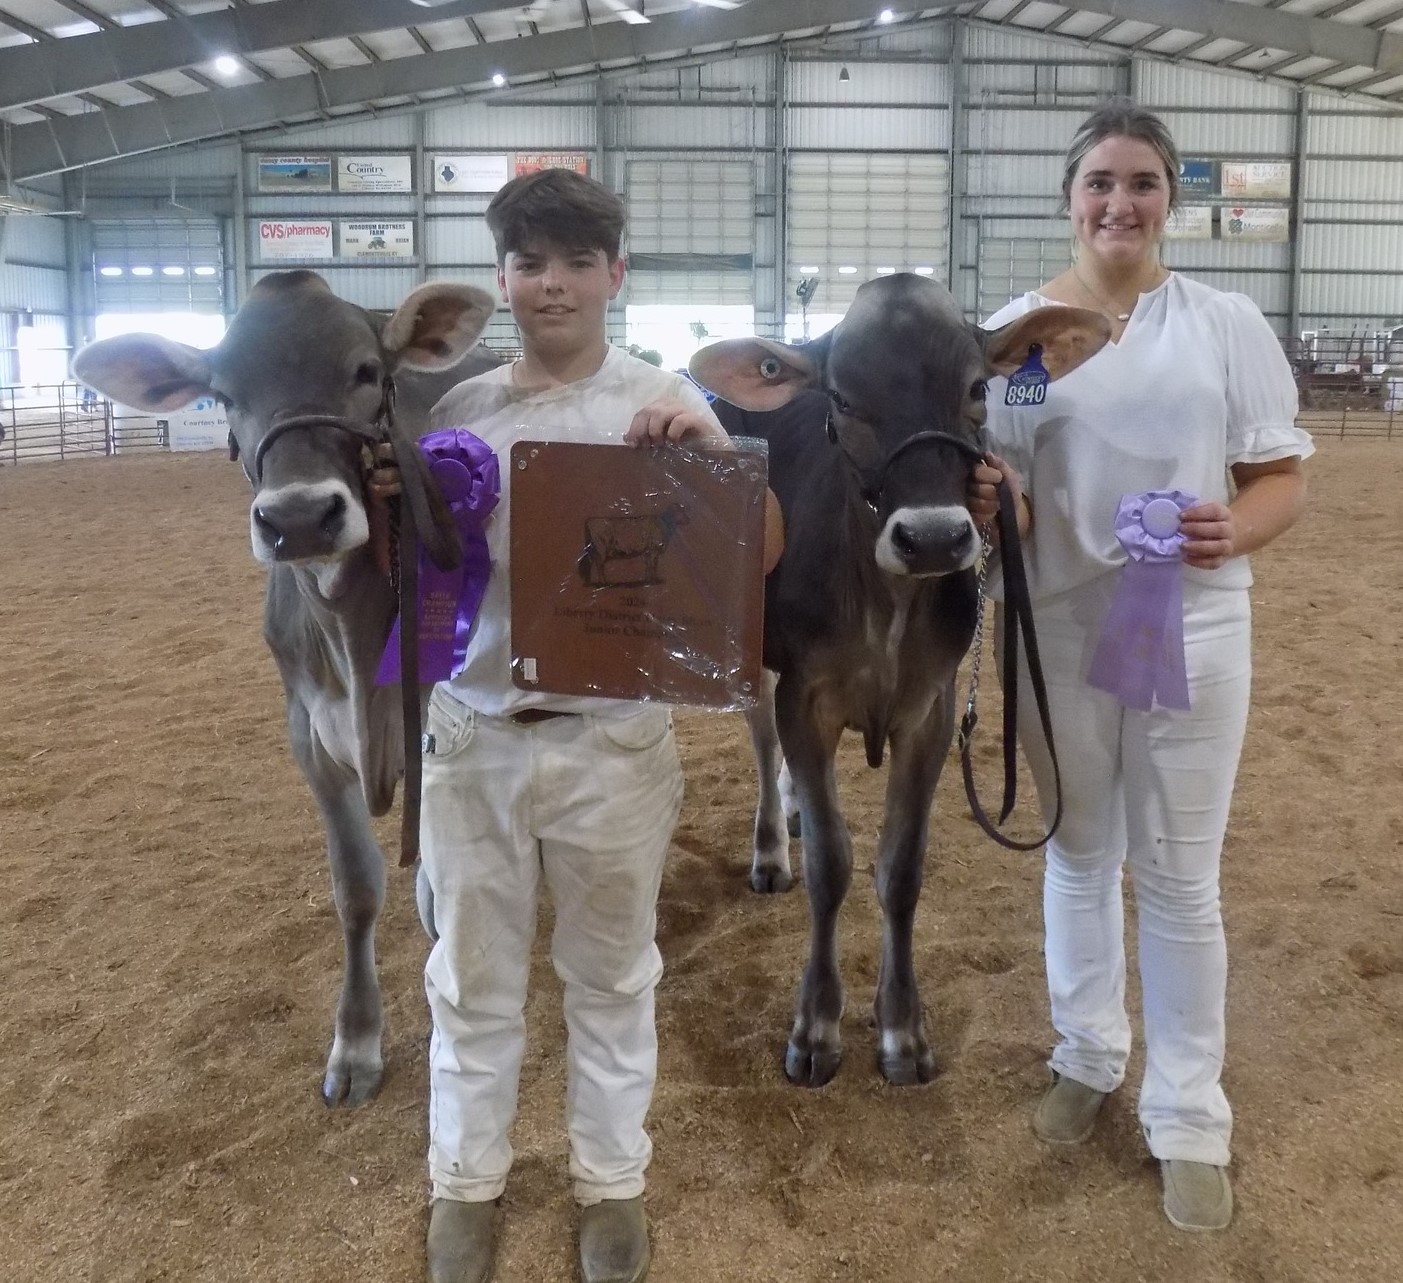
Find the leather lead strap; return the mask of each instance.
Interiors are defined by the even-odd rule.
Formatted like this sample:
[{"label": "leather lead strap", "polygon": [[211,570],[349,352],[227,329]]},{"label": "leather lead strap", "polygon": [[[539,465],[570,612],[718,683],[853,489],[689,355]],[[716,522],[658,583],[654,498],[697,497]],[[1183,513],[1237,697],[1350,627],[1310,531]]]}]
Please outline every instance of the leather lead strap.
[{"label": "leather lead strap", "polygon": [[419,857],[419,834],[422,787],[422,726],[418,663],[417,581],[419,542],[413,504],[402,501],[399,505],[398,551],[401,641],[400,647],[401,667],[400,678],[404,745],[404,772],[402,802],[400,867],[411,867]]},{"label": "leather lead strap", "polygon": [[1018,638],[1021,631],[1028,667],[1029,677],[1054,773],[1055,809],[1051,824],[1043,836],[1031,842],[1021,842],[1003,835],[979,802],[974,780],[970,745],[977,718],[972,709],[966,714],[960,729],[961,768],[967,797],[975,818],[982,829],[1000,845],[1010,850],[1029,851],[1039,849],[1054,836],[1061,821],[1063,806],[1062,789],[1041,662],[1013,500],[1006,484],[1001,481],[997,488],[999,510],[997,516],[1005,589],[1005,606],[1012,617],[1005,622],[1003,677],[1004,699],[1003,725],[1004,791],[998,824],[1007,820],[1016,800],[1016,770],[1018,663]]}]

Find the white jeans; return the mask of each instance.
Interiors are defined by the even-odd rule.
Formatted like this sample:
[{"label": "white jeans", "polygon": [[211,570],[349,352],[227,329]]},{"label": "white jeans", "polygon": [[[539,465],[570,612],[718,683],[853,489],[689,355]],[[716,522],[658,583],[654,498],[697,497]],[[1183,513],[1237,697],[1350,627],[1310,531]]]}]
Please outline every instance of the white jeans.
[{"label": "white jeans", "polygon": [[654,990],[663,969],[655,938],[657,900],[664,858],[682,801],[682,777],[668,710],[654,706],[622,720],[571,715],[524,726],[474,713],[436,689],[426,722],[434,750],[425,757],[421,855],[433,891],[437,933],[424,973],[433,1026],[430,1059],[429,1169],[435,1198],[484,1202],[502,1194],[513,1156],[509,1140],[525,1043],[524,1008],[541,877],[549,887],[557,916],[550,956],[563,984],[567,1031],[567,1127],[575,1195],[582,1204],[640,1195],[652,1148],[644,1126],[657,1072]]},{"label": "white jeans", "polygon": [[[1184,628],[1191,712],[1127,710],[1115,697],[1086,685],[1085,677],[1117,579],[1114,574],[1033,606],[1065,799],[1061,826],[1047,847],[1044,889],[1045,953],[1053,1024],[1060,1038],[1049,1062],[1053,1071],[1104,1092],[1122,1084],[1132,1039],[1126,1011],[1122,868],[1129,863],[1135,894],[1147,1059],[1138,1112],[1152,1155],[1227,1165],[1233,1117],[1220,1082],[1225,1046],[1226,949],[1219,901],[1219,864],[1251,692],[1250,608],[1246,592],[1184,583]],[[1053,814],[1053,778],[1027,674],[1026,656],[1020,658],[1019,736],[1033,771],[1045,820]]]}]

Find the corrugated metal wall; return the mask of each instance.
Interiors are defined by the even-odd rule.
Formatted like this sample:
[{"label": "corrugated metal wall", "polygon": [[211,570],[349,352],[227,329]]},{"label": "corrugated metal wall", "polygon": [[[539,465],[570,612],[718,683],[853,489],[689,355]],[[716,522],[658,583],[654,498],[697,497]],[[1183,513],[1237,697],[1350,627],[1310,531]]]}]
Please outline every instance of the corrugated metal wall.
[{"label": "corrugated metal wall", "polygon": [[[831,297],[819,307],[840,307],[862,276],[882,266],[931,266],[971,316],[982,314],[1056,270],[1069,253],[1067,224],[1057,205],[1064,149],[1087,110],[1107,93],[1129,91],[1165,117],[1188,157],[1221,161],[1292,161],[1300,188],[1290,244],[1171,240],[1165,261],[1218,287],[1253,296],[1277,328],[1364,329],[1403,317],[1403,117],[1360,103],[1307,93],[1302,121],[1297,91],[1256,79],[1086,49],[1074,43],[967,21],[902,28],[843,47],[725,57],[707,64],[533,93],[532,98],[463,101],[354,123],[321,125],[257,143],[261,151],[391,151],[414,154],[420,188],[433,155],[533,151],[586,152],[595,173],[635,205],[635,251],[652,257],[621,301],[753,302],[761,332],[778,333],[804,266],[818,266]],[[375,216],[416,221],[416,257],[411,264],[329,262],[326,273],[353,298],[386,307],[417,281],[447,277],[492,283],[495,255],[482,218],[486,196],[421,193],[324,197],[257,194],[251,153],[224,145],[148,155],[90,171],[79,188],[104,218],[125,198],[149,218],[158,204],[196,206],[191,217]],[[11,265],[0,271],[0,308],[64,309],[63,231],[23,229],[8,236]],[[226,242],[241,257],[242,289],[266,269],[246,231]],[[510,322],[501,312],[490,335],[509,342]],[[964,90],[952,105],[956,76]]]}]

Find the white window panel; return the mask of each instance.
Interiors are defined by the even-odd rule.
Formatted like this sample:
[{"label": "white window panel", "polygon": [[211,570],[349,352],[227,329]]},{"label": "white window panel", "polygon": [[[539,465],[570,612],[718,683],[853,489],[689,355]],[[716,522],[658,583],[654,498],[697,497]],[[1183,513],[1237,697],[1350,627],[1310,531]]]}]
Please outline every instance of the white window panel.
[{"label": "white window panel", "polygon": [[223,311],[224,259],[220,224],[214,219],[93,220],[92,222],[93,274],[97,312],[219,312]]},{"label": "white window panel", "polygon": [[1037,288],[1066,269],[1070,262],[1070,246],[1068,238],[1064,236],[1050,239],[1011,239],[984,237],[979,242],[977,322],[982,322],[1013,299]]},{"label": "white window panel", "polygon": [[683,304],[750,305],[753,301],[752,273],[739,271],[629,271],[626,278],[626,297],[628,305]]},{"label": "white window panel", "polygon": [[633,253],[752,254],[754,249],[754,169],[751,160],[629,160],[627,167],[627,197],[629,213],[628,249]]},{"label": "white window panel", "polygon": [[949,171],[945,155],[874,154],[799,154],[791,155],[788,180],[787,253],[790,297],[801,278],[817,274],[821,280],[811,308],[815,313],[840,314],[849,306],[859,285],[879,274],[879,269],[913,270],[925,266],[937,280],[945,280],[948,251]]}]

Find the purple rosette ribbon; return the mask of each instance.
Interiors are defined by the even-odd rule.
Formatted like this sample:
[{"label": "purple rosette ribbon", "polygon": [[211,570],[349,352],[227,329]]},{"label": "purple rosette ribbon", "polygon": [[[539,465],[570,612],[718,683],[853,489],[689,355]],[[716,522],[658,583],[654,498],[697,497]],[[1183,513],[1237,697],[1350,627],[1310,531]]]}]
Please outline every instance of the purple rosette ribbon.
[{"label": "purple rosette ribbon", "polygon": [[1156,701],[1164,708],[1188,711],[1190,707],[1183,633],[1182,554],[1181,513],[1198,503],[1198,498],[1178,490],[1145,492],[1121,497],[1115,520],[1116,537],[1128,554],[1087,676],[1088,684],[1118,697],[1129,708],[1148,712]]},{"label": "purple rosette ribbon", "polygon": [[[464,664],[471,630],[492,570],[483,524],[499,502],[500,476],[497,458],[488,445],[466,429],[454,428],[430,432],[417,442],[456,523],[463,549],[463,563],[452,571],[440,571],[420,548],[418,564],[419,679],[424,684],[445,680],[460,672]],[[400,680],[400,620],[397,615],[376,676],[377,684],[386,685]]]}]

